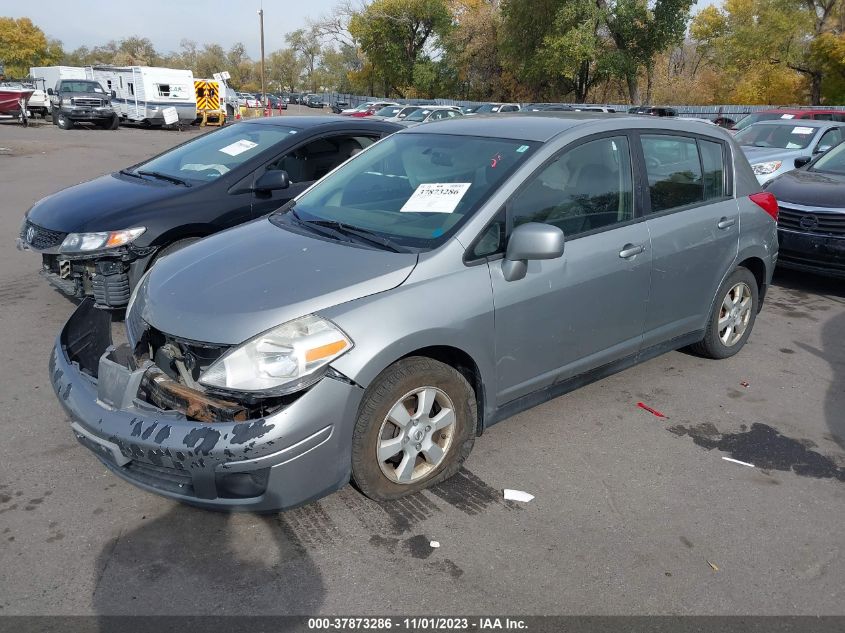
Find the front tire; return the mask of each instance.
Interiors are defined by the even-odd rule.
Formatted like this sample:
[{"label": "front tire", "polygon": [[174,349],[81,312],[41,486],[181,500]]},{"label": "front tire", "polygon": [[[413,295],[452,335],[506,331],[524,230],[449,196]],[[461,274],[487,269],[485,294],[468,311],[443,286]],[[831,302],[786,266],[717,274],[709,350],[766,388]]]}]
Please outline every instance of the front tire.
[{"label": "front tire", "polygon": [[57,125],[59,129],[66,130],[70,130],[74,124],[64,113],[60,112],[57,115]]},{"label": "front tire", "polygon": [[474,443],[477,418],[476,398],[473,389],[462,374],[450,366],[426,357],[409,357],[396,362],[381,373],[366,391],[358,415],[352,438],[352,475],[354,483],[367,496],[376,500],[392,500],[412,494],[446,479],[457,473],[468,456]]},{"label": "front tire", "polygon": [[723,359],[734,355],[742,349],[751,333],[755,322],[759,306],[758,287],[756,279],[748,269],[740,266],[721,285],[715,299],[707,325],[705,335],[702,341],[692,346],[693,351],[707,357],[715,359]]}]

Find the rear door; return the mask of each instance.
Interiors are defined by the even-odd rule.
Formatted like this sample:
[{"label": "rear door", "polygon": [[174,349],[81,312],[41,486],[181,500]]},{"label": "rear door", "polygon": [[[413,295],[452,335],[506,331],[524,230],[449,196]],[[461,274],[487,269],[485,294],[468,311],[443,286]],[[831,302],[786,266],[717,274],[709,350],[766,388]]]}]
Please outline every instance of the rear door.
[{"label": "rear door", "polygon": [[494,295],[496,351],[500,405],[561,380],[638,351],[648,301],[651,252],[646,224],[636,212],[629,138],[623,131],[591,138],[568,147],[528,179],[507,205],[506,214],[479,237],[472,256],[489,256],[504,249],[505,241],[498,238],[524,222],[542,222],[561,227],[566,237],[565,252],[560,259],[529,262],[527,275],[521,280],[505,281],[501,257],[489,263]]},{"label": "rear door", "polygon": [[652,273],[651,292],[643,343],[644,348],[690,334],[703,328],[718,286],[735,261],[739,242],[739,217],[737,204],[732,194],[730,148],[725,141],[679,133],[648,130],[640,132],[637,147],[642,157],[648,225],[652,246]]}]

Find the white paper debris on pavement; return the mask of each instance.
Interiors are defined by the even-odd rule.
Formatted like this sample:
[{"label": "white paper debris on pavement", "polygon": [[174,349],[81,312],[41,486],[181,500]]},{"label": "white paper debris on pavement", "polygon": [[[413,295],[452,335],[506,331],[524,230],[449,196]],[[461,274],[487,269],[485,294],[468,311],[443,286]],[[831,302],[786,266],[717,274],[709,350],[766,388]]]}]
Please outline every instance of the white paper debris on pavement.
[{"label": "white paper debris on pavement", "polygon": [[504,499],[507,500],[517,501],[527,503],[534,499],[535,496],[523,491],[510,489],[504,489]]},{"label": "white paper debris on pavement", "polygon": [[745,466],[754,468],[755,466],[753,464],[734,459],[729,457],[725,457],[723,456],[722,458],[723,460],[738,464]]},{"label": "white paper debris on pavement", "polygon": [[430,547],[435,548],[439,548],[440,546],[440,545],[439,541],[433,540],[431,541],[430,542]]}]

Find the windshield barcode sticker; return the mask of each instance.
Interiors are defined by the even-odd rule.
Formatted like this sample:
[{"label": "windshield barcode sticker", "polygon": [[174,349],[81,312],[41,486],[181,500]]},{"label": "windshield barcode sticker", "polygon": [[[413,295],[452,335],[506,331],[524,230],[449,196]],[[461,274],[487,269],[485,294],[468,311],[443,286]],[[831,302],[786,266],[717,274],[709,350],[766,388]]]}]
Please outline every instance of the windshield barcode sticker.
[{"label": "windshield barcode sticker", "polygon": [[433,213],[453,213],[459,203],[470,187],[472,183],[423,183],[418,186],[416,190],[400,210],[400,212]]},{"label": "windshield barcode sticker", "polygon": [[242,139],[220,149],[219,151],[227,154],[231,156],[236,156],[249,150],[257,146],[257,143],[244,139]]}]

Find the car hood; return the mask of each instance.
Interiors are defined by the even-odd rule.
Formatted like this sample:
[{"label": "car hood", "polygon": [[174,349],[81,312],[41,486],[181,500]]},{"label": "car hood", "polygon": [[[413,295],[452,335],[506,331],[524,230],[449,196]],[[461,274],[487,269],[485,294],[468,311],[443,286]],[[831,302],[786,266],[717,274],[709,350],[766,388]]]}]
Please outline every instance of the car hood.
[{"label": "car hood", "polygon": [[238,344],[275,326],[304,315],[369,295],[389,290],[403,283],[417,264],[417,255],[368,249],[299,234],[274,225],[266,217],[212,236],[166,257],[152,268],[141,302],[141,318],[158,330],[177,337],[214,344]]},{"label": "car hood", "polygon": [[786,203],[791,202],[800,205],[839,208],[845,208],[845,175],[817,172],[805,170],[793,170],[773,180],[768,186],[766,190],[774,194],[778,201]]},{"label": "car hood", "polygon": [[127,219],[127,212],[147,204],[183,195],[192,189],[176,185],[127,176],[117,173],[113,173],[67,188],[44,198],[35,204],[26,215],[30,221],[45,228],[66,233],[92,231],[117,230],[139,226],[137,219]]},{"label": "car hood", "polygon": [[740,146],[750,163],[756,163],[768,161],[780,160],[786,162],[800,156],[809,156],[811,152],[809,148],[799,149],[765,148],[760,148],[752,146]]}]

